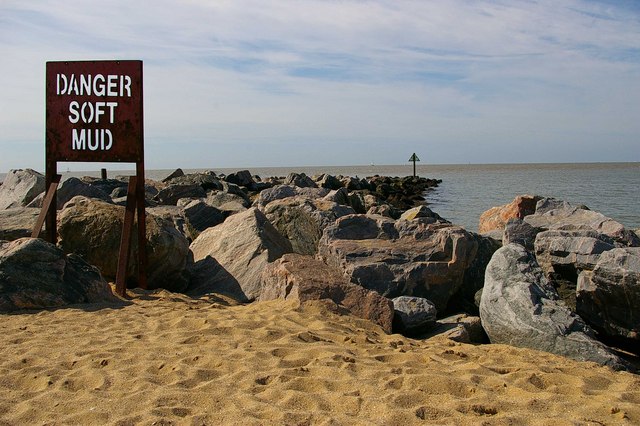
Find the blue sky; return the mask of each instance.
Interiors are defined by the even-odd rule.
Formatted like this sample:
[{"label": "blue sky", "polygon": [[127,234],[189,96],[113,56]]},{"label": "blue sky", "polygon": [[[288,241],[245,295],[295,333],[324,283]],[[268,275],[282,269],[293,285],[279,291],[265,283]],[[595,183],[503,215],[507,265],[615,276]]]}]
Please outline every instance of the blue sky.
[{"label": "blue sky", "polygon": [[44,83],[46,60],[143,59],[146,168],[199,168],[316,165],[403,164],[416,151],[424,164],[544,162],[640,161],[640,1],[461,1],[368,1],[162,0],[151,2],[109,0],[100,2],[3,0],[0,4],[0,78],[0,173],[13,168],[44,168]]}]

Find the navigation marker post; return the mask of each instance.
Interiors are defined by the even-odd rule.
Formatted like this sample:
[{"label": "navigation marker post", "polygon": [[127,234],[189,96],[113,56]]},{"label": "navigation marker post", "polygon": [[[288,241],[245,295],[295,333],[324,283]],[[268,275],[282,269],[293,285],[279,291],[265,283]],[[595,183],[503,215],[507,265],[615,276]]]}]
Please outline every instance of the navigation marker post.
[{"label": "navigation marker post", "polygon": [[416,162],[419,162],[420,160],[416,154],[417,153],[413,153],[411,157],[410,157],[408,161],[411,162],[413,162],[413,176],[415,179],[416,175]]},{"label": "navigation marker post", "polygon": [[57,244],[56,205],[56,189],[61,177],[57,172],[57,162],[119,162],[136,163],[136,176],[130,178],[126,210],[121,240],[115,291],[123,297],[126,293],[126,274],[134,214],[137,210],[138,224],[138,286],[146,289],[146,222],[144,180],[144,151],[142,61],[136,60],[110,61],[62,61],[46,63],[46,135],[45,140],[46,162],[46,184],[47,192],[41,215],[31,236],[38,238],[46,218],[47,241]]}]

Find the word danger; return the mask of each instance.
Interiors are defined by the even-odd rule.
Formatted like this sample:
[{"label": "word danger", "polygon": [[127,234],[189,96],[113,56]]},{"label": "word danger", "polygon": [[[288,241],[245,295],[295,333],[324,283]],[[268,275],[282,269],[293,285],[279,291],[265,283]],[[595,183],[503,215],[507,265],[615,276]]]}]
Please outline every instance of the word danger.
[{"label": "word danger", "polygon": [[[92,96],[120,98],[131,97],[132,78],[127,75],[110,74],[106,75],[100,74],[72,74],[68,75],[59,73],[56,77],[56,95],[60,96],[81,97],[88,97]],[[103,124],[114,124],[116,120],[116,113],[119,103],[115,101],[82,101],[74,100],[69,103],[69,110],[68,119],[71,124],[75,125],[79,123],[96,125]],[[108,127],[100,128],[90,127],[92,128],[72,128],[71,143],[72,150],[107,151],[113,146],[114,139],[112,131]]]}]

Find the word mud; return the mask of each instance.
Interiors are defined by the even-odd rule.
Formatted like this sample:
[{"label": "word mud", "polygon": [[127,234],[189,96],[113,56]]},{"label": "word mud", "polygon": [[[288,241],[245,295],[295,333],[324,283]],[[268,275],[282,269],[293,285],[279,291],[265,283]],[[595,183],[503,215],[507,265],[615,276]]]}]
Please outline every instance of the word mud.
[{"label": "word mud", "polygon": [[113,141],[113,135],[109,129],[74,129],[72,131],[72,150],[85,150],[87,149],[91,151],[102,150],[108,150],[112,147]]},{"label": "word mud", "polygon": [[78,76],[74,74],[67,75],[58,73],[56,79],[56,95],[83,96],[92,96],[131,97],[131,77],[127,75],[108,75],[98,74],[94,75],[88,74],[86,75],[82,74]]}]

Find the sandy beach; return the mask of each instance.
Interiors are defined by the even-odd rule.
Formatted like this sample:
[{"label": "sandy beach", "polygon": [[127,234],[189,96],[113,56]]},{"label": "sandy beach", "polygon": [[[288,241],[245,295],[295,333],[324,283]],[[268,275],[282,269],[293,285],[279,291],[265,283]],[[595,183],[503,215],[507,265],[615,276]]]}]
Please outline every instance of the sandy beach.
[{"label": "sandy beach", "polygon": [[640,376],[540,352],[501,345],[470,346],[439,337],[418,341],[398,335],[388,335],[367,321],[335,314],[319,303],[296,307],[291,302],[275,301],[240,305],[222,298],[195,299],[164,291],[146,292],[136,289],[130,302],[113,305],[82,305],[62,309],[2,314],[0,328],[0,425],[32,424],[156,424],[214,425],[219,424],[322,424],[326,425],[487,424],[545,425],[640,424]]}]

